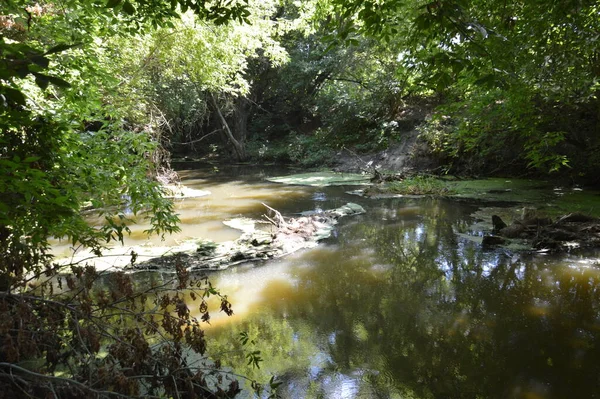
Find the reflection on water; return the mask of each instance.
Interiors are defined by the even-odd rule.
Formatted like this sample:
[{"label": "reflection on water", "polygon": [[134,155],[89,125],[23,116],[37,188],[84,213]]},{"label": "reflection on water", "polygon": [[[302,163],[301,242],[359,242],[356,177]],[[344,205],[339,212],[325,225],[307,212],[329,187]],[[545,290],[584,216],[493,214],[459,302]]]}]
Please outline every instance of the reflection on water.
[{"label": "reflection on water", "polygon": [[[478,234],[469,231],[470,215],[477,206],[447,200],[421,199],[364,200],[344,194],[344,188],[319,189],[315,191],[300,191],[283,206],[287,214],[313,208],[330,208],[346,202],[360,200],[368,214],[342,220],[336,235],[317,248],[278,261],[226,271],[212,276],[215,285],[230,295],[237,317],[220,321],[210,329],[211,352],[240,373],[265,381],[275,374],[284,382],[279,392],[285,398],[597,398],[600,385],[600,312],[600,273],[598,265],[574,255],[567,258],[520,255],[500,250],[484,252],[477,243],[461,238],[457,233]],[[248,367],[238,337],[243,330],[257,341],[253,349],[260,350],[264,361],[260,369]]]},{"label": "reflection on water", "polygon": [[[594,259],[599,253],[561,257],[517,254],[502,250],[482,251],[480,245],[464,237],[481,233],[469,231],[477,204],[431,199],[364,200],[344,193],[352,187],[316,188],[288,187],[265,183],[255,173],[237,177],[235,182],[226,181],[231,177],[187,170],[183,175],[194,188],[211,190],[212,196],[179,204],[185,235],[199,235],[218,240],[225,238],[217,221],[241,214],[257,218],[262,212],[260,202],[265,202],[288,215],[308,210],[333,208],[350,201],[358,201],[368,213],[341,220],[335,235],[316,248],[273,262],[242,266],[211,275],[211,280],[233,302],[234,318],[211,318],[209,352],[239,373],[265,382],[274,374],[283,382],[280,393],[283,398],[588,398],[600,397],[600,268]],[[259,350],[264,361],[259,370],[249,367],[242,349]],[[244,330],[257,343],[243,349],[238,335]]]}]

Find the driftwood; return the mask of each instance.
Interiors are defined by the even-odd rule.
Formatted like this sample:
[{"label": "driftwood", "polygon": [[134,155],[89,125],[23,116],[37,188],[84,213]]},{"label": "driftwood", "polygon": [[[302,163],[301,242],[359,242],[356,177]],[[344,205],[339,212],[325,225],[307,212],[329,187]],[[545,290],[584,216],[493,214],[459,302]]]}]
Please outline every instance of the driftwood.
[{"label": "driftwood", "polygon": [[279,211],[276,210],[263,203],[261,204],[266,207],[268,210],[274,214],[274,219],[273,219],[268,216],[264,214],[261,216],[267,220],[277,228],[281,228],[285,226],[286,224],[285,220]]},{"label": "driftwood", "polygon": [[176,253],[168,256],[159,257],[134,265],[136,269],[148,270],[153,269],[173,269],[176,264],[184,265],[188,270],[218,270],[242,263],[277,258],[291,253],[303,248],[315,247],[319,241],[330,236],[340,217],[364,213],[365,211],[360,205],[349,203],[342,207],[322,212],[296,218],[284,218],[280,212],[263,203],[271,215],[262,215],[267,222],[262,222],[272,226],[270,230],[259,230],[254,226],[262,221],[246,219],[236,219],[225,222],[228,226],[243,230],[241,237],[234,241],[218,244],[210,242],[200,242],[195,251],[188,251]]}]

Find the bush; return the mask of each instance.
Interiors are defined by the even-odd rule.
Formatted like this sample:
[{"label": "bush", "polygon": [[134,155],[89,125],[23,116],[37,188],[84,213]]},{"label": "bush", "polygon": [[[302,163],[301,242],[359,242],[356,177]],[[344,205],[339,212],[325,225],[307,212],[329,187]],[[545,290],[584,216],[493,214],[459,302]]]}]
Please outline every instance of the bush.
[{"label": "bush", "polygon": [[332,164],[334,158],[333,155],[334,151],[316,135],[312,136],[293,135],[288,146],[288,153],[291,161],[304,167],[319,166],[324,166]]},{"label": "bush", "polygon": [[288,141],[274,141],[272,142],[268,140],[256,140],[248,142],[246,149],[250,158],[258,162],[267,163],[271,162],[276,163],[290,163],[290,156],[288,152]]},{"label": "bush", "polygon": [[[125,396],[130,397],[179,397],[202,398],[233,397],[240,391],[238,378],[219,371],[219,364],[204,357],[207,346],[201,322],[209,322],[208,296],[216,296],[221,310],[231,316],[232,312],[228,299],[212,287],[206,278],[194,279],[182,267],[178,267],[176,277],[170,280],[152,278],[137,286],[131,276],[122,272],[98,273],[95,268],[73,265],[61,271],[72,273],[51,279],[39,275],[29,287],[17,293],[0,292],[0,333],[2,337],[0,372],[0,388],[6,397],[59,397],[64,398]],[[59,269],[47,270],[48,275],[55,275]],[[195,303],[193,311],[190,307],[190,297]]]}]

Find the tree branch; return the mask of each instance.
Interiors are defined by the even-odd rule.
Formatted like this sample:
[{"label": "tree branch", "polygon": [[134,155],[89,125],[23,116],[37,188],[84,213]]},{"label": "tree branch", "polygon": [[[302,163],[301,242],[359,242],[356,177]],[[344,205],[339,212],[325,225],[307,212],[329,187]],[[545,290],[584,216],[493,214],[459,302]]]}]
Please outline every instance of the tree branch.
[{"label": "tree branch", "polygon": [[[11,370],[11,374],[0,373],[0,377],[14,379],[12,369],[32,378],[52,381],[67,385],[74,385],[86,392],[92,393],[98,395],[114,396],[129,399],[131,398],[131,396],[109,391],[101,391],[95,390],[84,384],[73,379],[60,377],[38,373],[16,365],[11,363],[0,362],[0,367],[5,367]],[[24,375],[20,375],[21,379]]]}]

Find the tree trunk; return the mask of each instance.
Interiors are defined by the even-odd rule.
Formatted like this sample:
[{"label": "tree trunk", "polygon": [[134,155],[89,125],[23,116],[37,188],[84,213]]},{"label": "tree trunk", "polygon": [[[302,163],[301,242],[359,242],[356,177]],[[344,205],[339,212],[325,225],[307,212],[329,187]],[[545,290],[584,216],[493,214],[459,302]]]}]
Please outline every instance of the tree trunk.
[{"label": "tree trunk", "polygon": [[222,125],[223,131],[224,131],[229,142],[233,148],[235,157],[237,161],[244,161],[246,158],[245,147],[243,139],[241,140],[236,139],[226,120],[221,111],[212,93],[209,94],[213,106],[217,114]]},{"label": "tree trunk", "polygon": [[234,129],[234,134],[239,143],[240,142],[243,146],[247,141],[248,132],[247,128],[247,124],[250,112],[249,101],[244,97],[239,96],[235,101],[234,106],[234,123],[233,121]]}]

